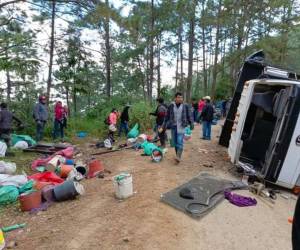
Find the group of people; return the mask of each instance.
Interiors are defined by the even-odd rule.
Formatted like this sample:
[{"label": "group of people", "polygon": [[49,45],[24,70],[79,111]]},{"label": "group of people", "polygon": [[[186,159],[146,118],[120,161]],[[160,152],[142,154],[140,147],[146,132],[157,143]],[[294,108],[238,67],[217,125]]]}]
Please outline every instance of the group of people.
[{"label": "group of people", "polygon": [[[18,127],[22,129],[24,125],[20,119],[14,115],[14,113],[9,110],[7,103],[0,103],[0,140],[2,140],[6,143],[8,148],[10,147],[11,135],[13,128],[13,122],[15,121]],[[43,139],[45,126],[47,122],[49,117],[49,113],[47,103],[47,97],[43,95],[39,97],[38,103],[34,106],[33,113],[33,117],[36,124],[36,139],[37,143]],[[54,116],[53,135],[53,139],[60,138],[62,141],[64,138],[64,130],[67,126],[68,109],[67,106],[63,106],[61,101],[57,101],[54,107]]]},{"label": "group of people", "polygon": [[[156,117],[155,124],[155,131],[160,141],[161,147],[165,149],[167,138],[166,130],[170,128],[171,134],[171,142],[175,149],[176,157],[178,164],[181,160],[183,152],[185,128],[189,126],[192,131],[194,128],[194,122],[201,121],[203,128],[203,134],[202,139],[207,140],[211,140],[211,127],[214,114],[214,110],[209,96],[202,98],[197,104],[197,109],[193,103],[192,107],[183,101],[183,93],[177,92],[174,97],[174,101],[169,105],[165,104],[164,99],[160,97],[156,99],[158,104],[155,111],[148,114]],[[126,104],[121,114],[114,108],[104,122],[108,125],[108,135],[112,142],[114,142],[114,134],[117,130],[117,121],[120,117],[119,134],[120,137],[124,130],[126,136],[130,127],[128,126],[129,120],[129,113],[128,113],[130,106]]]},{"label": "group of people", "polygon": [[[33,112],[33,117],[36,123],[36,141],[39,141],[38,142],[42,140],[44,136],[44,131],[49,115],[46,96],[42,95],[41,95],[38,102],[35,106]],[[69,114],[68,107],[63,105],[61,101],[57,101],[55,104],[54,109],[54,122],[52,134],[54,140],[58,138],[60,138],[63,142],[64,138],[64,130],[67,126],[67,119]]]}]

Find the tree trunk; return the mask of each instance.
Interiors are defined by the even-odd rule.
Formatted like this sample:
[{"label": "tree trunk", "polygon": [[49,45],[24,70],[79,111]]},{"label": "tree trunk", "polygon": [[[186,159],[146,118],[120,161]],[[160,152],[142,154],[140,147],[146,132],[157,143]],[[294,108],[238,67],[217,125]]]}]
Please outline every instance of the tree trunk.
[{"label": "tree trunk", "polygon": [[[7,102],[10,102],[11,96],[11,81],[9,69],[6,69],[7,86]],[[9,59],[8,52],[6,49],[5,52],[6,60],[8,60]]]},{"label": "tree trunk", "polygon": [[148,96],[150,103],[152,100],[152,92],[154,77],[154,0],[151,0],[151,17],[150,34],[150,71],[149,88],[149,96]]},{"label": "tree trunk", "polygon": [[[203,81],[204,91],[204,95],[207,95],[208,93],[208,86],[207,77],[206,60],[206,41],[205,26],[206,25],[202,24],[202,47],[203,65]],[[203,0],[202,3],[202,20],[204,17],[205,5],[205,1]]]},{"label": "tree trunk", "polygon": [[188,40],[189,44],[188,57],[188,75],[187,80],[186,97],[186,101],[189,102],[191,101],[192,84],[193,74],[193,57],[194,43],[195,37],[194,33],[195,27],[195,15],[196,1],[194,0],[193,1],[191,5],[191,15],[189,23],[189,33]]},{"label": "tree trunk", "polygon": [[52,76],[53,58],[54,50],[55,32],[55,20],[56,8],[55,10],[56,4],[56,0],[53,0],[52,3],[51,29],[50,45],[49,60],[48,76],[47,85],[47,100],[48,100],[47,104],[49,105],[50,96],[51,92],[52,82]]},{"label": "tree trunk", "polygon": [[160,66],[161,68],[160,61],[160,49],[161,39],[161,35],[160,33],[157,37],[157,97],[161,96],[160,95],[161,87],[161,77]]},{"label": "tree trunk", "polygon": [[179,45],[180,61],[180,78],[179,87],[180,85],[179,90],[183,92],[184,92],[184,81],[183,64],[183,47],[182,34],[183,30],[182,19],[180,22],[179,33],[178,31]]},{"label": "tree trunk", "polygon": [[175,91],[178,91],[178,81],[179,73],[178,75],[179,61],[179,43],[177,44],[176,57],[176,65],[175,80]]},{"label": "tree trunk", "polygon": [[69,87],[66,86],[65,89],[66,87],[66,99],[68,110],[69,111],[68,114],[69,118],[71,115],[70,109],[71,111],[70,107],[69,94]]},{"label": "tree trunk", "polygon": [[222,1],[219,1],[218,5],[217,20],[216,35],[215,48],[214,61],[213,70],[212,81],[211,96],[212,100],[215,100],[216,92],[217,77],[218,59],[219,52],[220,34],[220,17]]},{"label": "tree trunk", "polygon": [[[108,14],[105,18],[104,26],[105,32],[105,51],[106,73],[106,94],[108,98],[109,100],[111,96],[111,88],[112,90],[111,81],[111,56],[110,37],[110,18]],[[105,0],[105,3],[108,8],[109,6],[109,1],[107,0]]]}]

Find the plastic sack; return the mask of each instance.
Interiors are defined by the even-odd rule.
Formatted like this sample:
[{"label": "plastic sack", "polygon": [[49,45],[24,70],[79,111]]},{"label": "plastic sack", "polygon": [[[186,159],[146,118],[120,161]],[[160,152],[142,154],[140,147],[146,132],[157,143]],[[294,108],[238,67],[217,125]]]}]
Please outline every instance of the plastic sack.
[{"label": "plastic sack", "polygon": [[0,161],[0,174],[12,174],[16,172],[16,165],[15,163]]},{"label": "plastic sack", "polygon": [[147,141],[145,141],[145,142],[141,144],[141,146],[144,150],[144,154],[149,156],[152,155],[152,151],[155,150],[159,150],[160,152],[160,148],[156,145],[152,143],[150,143]]},{"label": "plastic sack", "polygon": [[190,128],[191,127],[186,127],[184,131],[184,140],[189,140],[191,137],[192,132]]},{"label": "plastic sack", "polygon": [[19,188],[19,192],[20,194],[31,191],[32,190],[34,190],[34,186],[35,182],[32,180],[29,181],[23,185]]},{"label": "plastic sack", "polygon": [[139,126],[140,125],[136,124],[135,125],[129,132],[127,136],[129,138],[134,138],[138,137],[139,133]]},{"label": "plastic sack", "polygon": [[7,147],[6,143],[0,141],[0,157],[4,157],[6,153]]},{"label": "plastic sack", "polygon": [[19,187],[23,185],[28,182],[27,176],[23,175],[16,175],[0,174],[0,186],[14,186]]},{"label": "plastic sack", "polygon": [[72,159],[73,157],[74,152],[74,148],[72,147],[66,147],[68,148],[59,151],[54,154],[56,155],[60,155],[68,159]]},{"label": "plastic sack", "polygon": [[13,147],[17,149],[23,149],[21,150],[26,149],[29,147],[29,146],[27,142],[25,141],[18,141]]},{"label": "plastic sack", "polygon": [[24,141],[27,142],[28,146],[31,146],[36,145],[36,141],[31,137],[27,135],[21,135],[13,134],[12,133],[11,138],[12,145],[14,145],[18,142],[20,141]]},{"label": "plastic sack", "polygon": [[0,205],[4,205],[15,202],[18,199],[19,193],[18,189],[14,186],[2,186],[4,187],[0,187]]}]

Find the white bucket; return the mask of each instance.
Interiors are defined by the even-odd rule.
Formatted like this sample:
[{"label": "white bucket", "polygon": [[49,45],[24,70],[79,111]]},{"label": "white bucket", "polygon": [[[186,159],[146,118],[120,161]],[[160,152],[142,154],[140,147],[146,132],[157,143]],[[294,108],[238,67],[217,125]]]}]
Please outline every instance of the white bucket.
[{"label": "white bucket", "polygon": [[118,199],[125,199],[133,195],[133,190],[132,175],[128,173],[122,173],[118,175],[113,177],[113,182],[115,190],[115,194]]}]

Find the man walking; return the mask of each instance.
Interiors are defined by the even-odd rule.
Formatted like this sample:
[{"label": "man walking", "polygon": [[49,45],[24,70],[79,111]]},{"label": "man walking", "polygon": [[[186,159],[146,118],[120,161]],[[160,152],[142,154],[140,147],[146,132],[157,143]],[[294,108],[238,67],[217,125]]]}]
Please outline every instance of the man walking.
[{"label": "man walking", "polygon": [[203,135],[202,139],[207,140],[211,140],[211,127],[213,119],[214,111],[214,109],[210,102],[210,98],[211,97],[207,96],[205,98],[205,106],[204,106],[201,114],[200,117],[201,118],[203,122],[202,123]]},{"label": "man walking", "polygon": [[164,125],[164,128],[170,128],[171,130],[172,142],[175,147],[176,157],[176,161],[178,164],[181,160],[182,155],[183,151],[183,145],[184,131],[187,126],[190,125],[191,129],[194,129],[194,125],[192,116],[191,111],[188,105],[184,103],[183,102],[183,96],[181,93],[177,92],[175,95],[175,101],[171,103],[171,104],[168,108],[167,114]]},{"label": "man walking", "polygon": [[18,124],[19,128],[23,126],[21,120],[16,117],[11,111],[9,111],[6,103],[1,103],[0,106],[1,110],[0,111],[0,139],[4,140],[4,141],[9,149],[10,145],[10,141],[11,137],[10,136],[12,129],[12,123],[14,119]]},{"label": "man walking", "polygon": [[43,138],[45,125],[48,119],[48,109],[46,105],[46,96],[43,95],[39,97],[39,102],[35,105],[33,113],[33,117],[36,123],[36,141],[38,142],[42,140]]}]

